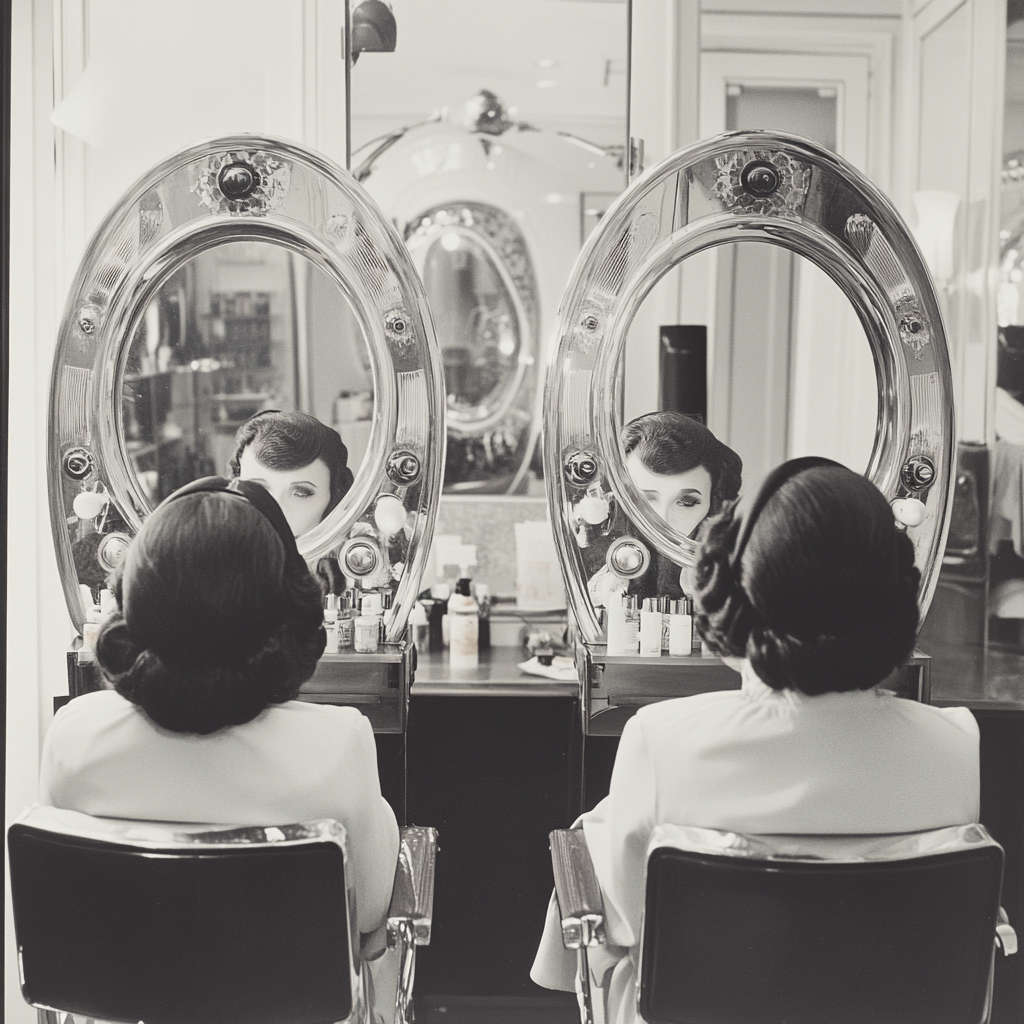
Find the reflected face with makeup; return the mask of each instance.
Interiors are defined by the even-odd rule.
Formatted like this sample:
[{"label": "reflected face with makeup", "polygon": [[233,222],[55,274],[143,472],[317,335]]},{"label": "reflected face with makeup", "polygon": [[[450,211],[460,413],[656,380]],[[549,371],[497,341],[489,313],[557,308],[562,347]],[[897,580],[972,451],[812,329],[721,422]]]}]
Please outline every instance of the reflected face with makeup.
[{"label": "reflected face with makeup", "polygon": [[264,486],[279,504],[291,529],[296,537],[302,535],[321,521],[330,500],[330,471],[324,460],[318,458],[306,466],[288,470],[278,470],[272,469],[259,462],[250,448],[246,448],[240,455],[238,477],[243,480],[250,480]]},{"label": "reflected face with makeup", "polygon": [[691,536],[710,511],[712,492],[712,479],[708,469],[700,465],[681,473],[655,473],[644,464],[637,452],[631,452],[625,459],[626,468],[633,482],[642,493],[656,513],[672,528],[685,536]]}]

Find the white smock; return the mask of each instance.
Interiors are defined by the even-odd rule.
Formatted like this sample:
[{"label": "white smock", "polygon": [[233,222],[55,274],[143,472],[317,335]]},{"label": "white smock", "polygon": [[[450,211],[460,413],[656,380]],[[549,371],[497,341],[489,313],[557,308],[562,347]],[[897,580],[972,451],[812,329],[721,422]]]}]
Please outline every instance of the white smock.
[{"label": "white smock", "polygon": [[[156,726],[141,709],[110,689],[78,696],[58,711],[44,741],[38,802],[103,817],[230,825],[284,825],[322,818],[334,818],[346,828],[349,875],[357,896],[358,927],[365,937],[376,932],[368,946],[375,951],[383,947],[383,929],[393,887],[400,838],[394,812],[381,795],[373,732],[369,721],[357,709],[291,701],[270,706],[249,723],[228,727],[209,735],[177,733]],[[378,1005],[387,1008],[394,969],[388,955],[372,965],[380,989]]]},{"label": "white smock", "polygon": [[[742,690],[714,692],[644,706],[624,727],[614,766],[609,795],[580,819],[603,894],[609,947],[591,951],[592,980],[604,989],[595,992],[596,1012],[609,1024],[629,1024],[642,1020],[636,1010],[636,974],[647,852],[653,829],[660,824],[678,824],[757,834],[873,834],[909,832],[976,822],[979,814],[979,730],[973,715],[965,708],[942,709],[903,699],[878,689],[811,696],[768,688],[744,661]],[[557,905],[552,896],[540,947],[530,975],[542,987],[573,990],[577,955],[562,948]]]}]

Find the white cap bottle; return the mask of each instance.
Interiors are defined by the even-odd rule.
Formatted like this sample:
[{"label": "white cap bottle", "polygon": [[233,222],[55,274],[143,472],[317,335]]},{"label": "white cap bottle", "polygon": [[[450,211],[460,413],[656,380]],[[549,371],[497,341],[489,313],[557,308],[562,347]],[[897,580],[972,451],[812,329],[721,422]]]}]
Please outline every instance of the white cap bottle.
[{"label": "white cap bottle", "polygon": [[469,578],[463,577],[457,583],[455,593],[450,596],[448,603],[449,635],[450,640],[449,663],[453,668],[475,668],[479,663],[478,642],[479,621],[478,616],[479,608],[471,593]]},{"label": "white cap bottle", "polygon": [[662,614],[656,607],[654,599],[646,598],[640,613],[640,657],[660,657],[661,653],[662,625]]}]

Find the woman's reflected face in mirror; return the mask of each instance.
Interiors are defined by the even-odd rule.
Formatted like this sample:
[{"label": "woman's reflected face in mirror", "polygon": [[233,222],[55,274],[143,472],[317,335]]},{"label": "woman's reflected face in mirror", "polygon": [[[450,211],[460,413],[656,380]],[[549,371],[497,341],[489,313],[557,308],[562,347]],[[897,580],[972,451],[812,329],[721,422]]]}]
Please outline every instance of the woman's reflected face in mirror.
[{"label": "woman's reflected face in mirror", "polygon": [[330,471],[323,459],[317,459],[307,466],[289,470],[275,470],[261,463],[249,447],[243,451],[239,461],[239,478],[259,483],[267,489],[280,506],[296,538],[306,532],[322,520],[330,500]]},{"label": "woman's reflected face in mirror", "polygon": [[307,413],[267,410],[252,417],[239,428],[235,436],[235,451],[229,463],[230,476],[262,483],[278,501],[294,534],[298,537],[321,522],[338,504],[352,486],[353,475],[347,464],[348,453],[339,433]]},{"label": "woman's reflected face in mirror", "polygon": [[684,536],[694,537],[703,520],[719,511],[724,502],[733,500],[738,496],[743,462],[734,451],[720,441],[702,424],[684,414],[663,411],[645,415],[625,424],[621,437],[625,458],[625,466],[634,484],[644,495],[656,513],[673,529]]},{"label": "woman's reflected face in mirror", "polygon": [[657,473],[648,468],[634,451],[628,455],[625,461],[626,468],[633,482],[642,493],[653,509],[670,527],[687,537],[691,536],[710,511],[712,491],[711,473],[702,465],[677,473]]}]

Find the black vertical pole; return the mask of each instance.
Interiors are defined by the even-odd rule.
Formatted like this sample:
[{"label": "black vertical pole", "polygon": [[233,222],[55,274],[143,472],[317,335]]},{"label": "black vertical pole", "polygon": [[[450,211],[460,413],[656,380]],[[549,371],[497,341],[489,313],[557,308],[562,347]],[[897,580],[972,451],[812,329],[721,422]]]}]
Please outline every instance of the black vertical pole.
[{"label": "black vertical pole", "polygon": [[703,325],[662,325],[659,332],[659,410],[679,412],[697,419],[703,423],[707,423],[707,328]]}]

